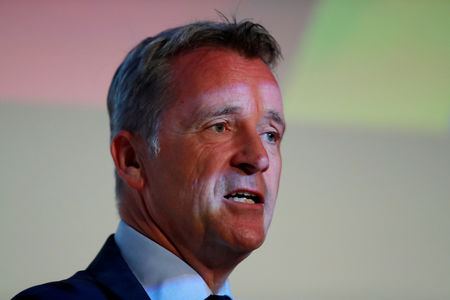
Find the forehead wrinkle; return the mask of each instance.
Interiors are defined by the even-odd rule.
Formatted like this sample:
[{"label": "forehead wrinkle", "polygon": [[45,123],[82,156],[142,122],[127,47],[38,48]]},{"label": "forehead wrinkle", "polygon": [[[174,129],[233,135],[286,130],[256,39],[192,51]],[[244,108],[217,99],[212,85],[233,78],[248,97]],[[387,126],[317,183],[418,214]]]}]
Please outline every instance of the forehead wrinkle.
[{"label": "forehead wrinkle", "polygon": [[[227,115],[240,112],[243,110],[242,106],[243,102],[249,101],[248,91],[249,87],[245,84],[241,83],[235,83],[212,91],[208,91],[203,93],[200,97],[206,100],[204,105],[199,108],[200,111],[208,111],[205,113],[212,117],[222,115]],[[221,104],[217,105],[216,101]]]}]

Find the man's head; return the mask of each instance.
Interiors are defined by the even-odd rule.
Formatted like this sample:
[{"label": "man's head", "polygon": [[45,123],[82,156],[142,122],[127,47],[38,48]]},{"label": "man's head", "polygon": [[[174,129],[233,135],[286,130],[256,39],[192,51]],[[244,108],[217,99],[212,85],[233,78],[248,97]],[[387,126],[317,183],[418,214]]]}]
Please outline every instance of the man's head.
[{"label": "man's head", "polygon": [[[108,96],[111,131],[111,150],[117,173],[116,189],[121,217],[131,226],[164,246],[188,262],[201,273],[196,267],[220,268],[232,254],[239,254],[241,259],[262,244],[271,219],[277,194],[281,167],[280,144],[285,125],[280,91],[270,68],[275,65],[280,53],[278,45],[262,26],[248,22],[219,23],[203,22],[172,29],[143,41],[130,52],[115,74]],[[216,258],[221,254],[224,260]]]},{"label": "man's head", "polygon": [[[114,75],[108,94],[108,109],[110,120],[110,140],[121,130],[126,130],[138,133],[148,138],[150,152],[155,156],[159,151],[158,135],[159,131],[161,114],[171,102],[171,97],[174,87],[171,83],[173,69],[171,63],[174,57],[178,56],[204,46],[221,47],[233,50],[246,57],[261,58],[269,68],[275,67],[281,55],[278,43],[261,25],[246,21],[242,22],[225,22],[221,23],[209,22],[198,22],[164,31],[153,37],[146,38],[130,51]],[[120,203],[122,183],[121,177],[116,175],[116,198]]]}]

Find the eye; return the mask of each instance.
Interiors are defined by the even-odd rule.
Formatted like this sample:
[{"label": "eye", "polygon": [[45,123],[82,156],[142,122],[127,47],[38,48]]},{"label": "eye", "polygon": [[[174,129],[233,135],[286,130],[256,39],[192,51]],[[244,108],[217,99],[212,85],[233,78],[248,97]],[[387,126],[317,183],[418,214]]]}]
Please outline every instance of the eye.
[{"label": "eye", "polygon": [[218,123],[213,125],[209,128],[211,128],[217,133],[221,133],[225,131],[226,129],[226,124],[222,123]]},{"label": "eye", "polygon": [[268,142],[273,143],[277,142],[280,138],[280,135],[276,132],[267,132],[263,134],[263,135]]}]

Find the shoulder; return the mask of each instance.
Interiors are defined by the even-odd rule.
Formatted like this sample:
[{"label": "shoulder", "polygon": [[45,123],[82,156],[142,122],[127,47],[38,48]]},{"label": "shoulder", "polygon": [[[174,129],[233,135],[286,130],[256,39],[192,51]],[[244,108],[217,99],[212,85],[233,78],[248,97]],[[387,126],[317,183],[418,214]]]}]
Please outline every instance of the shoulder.
[{"label": "shoulder", "polygon": [[111,295],[108,295],[107,290],[103,289],[100,284],[96,282],[92,276],[87,271],[80,271],[68,279],[59,281],[51,282],[29,288],[23,291],[14,297],[13,300],[32,299],[44,299],[48,300],[57,299],[63,299],[67,300],[78,299],[112,299]]},{"label": "shoulder", "polygon": [[102,248],[94,260],[86,270],[78,272],[70,278],[64,280],[47,283],[30,288],[20,293],[12,299],[14,300],[31,299],[44,299],[48,300],[59,299],[69,300],[78,299],[124,299],[128,300],[145,299],[149,299],[147,294],[122,257],[119,249],[114,240],[114,236],[112,234],[107,240]]}]

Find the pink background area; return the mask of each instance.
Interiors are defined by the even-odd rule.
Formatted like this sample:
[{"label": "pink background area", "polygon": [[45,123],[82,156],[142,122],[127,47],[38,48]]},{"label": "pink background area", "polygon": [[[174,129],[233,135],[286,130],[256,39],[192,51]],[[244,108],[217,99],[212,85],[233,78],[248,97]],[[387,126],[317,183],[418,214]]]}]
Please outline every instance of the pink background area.
[{"label": "pink background area", "polygon": [[11,101],[73,103],[92,105],[104,105],[108,86],[116,68],[131,47],[145,37],[171,27],[195,20],[192,16],[215,16],[212,6],[226,11],[226,1],[215,0],[203,2],[209,5],[191,5],[189,1],[132,1],[137,5],[130,5],[130,1],[48,1],[17,1],[3,2],[0,9],[1,45],[0,98]]},{"label": "pink background area", "polygon": [[286,57],[290,57],[303,21],[310,11],[312,1],[301,1],[296,4],[277,3],[273,2],[208,0],[196,1],[117,1],[67,1],[47,0],[43,1],[0,1],[0,66],[0,102],[51,103],[90,106],[104,106],[108,87],[115,70],[128,51],[141,40],[168,28],[199,20],[215,20],[219,19],[216,9],[228,16],[236,14],[238,19],[255,17],[255,22],[263,22],[282,44]]}]

